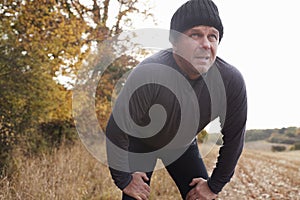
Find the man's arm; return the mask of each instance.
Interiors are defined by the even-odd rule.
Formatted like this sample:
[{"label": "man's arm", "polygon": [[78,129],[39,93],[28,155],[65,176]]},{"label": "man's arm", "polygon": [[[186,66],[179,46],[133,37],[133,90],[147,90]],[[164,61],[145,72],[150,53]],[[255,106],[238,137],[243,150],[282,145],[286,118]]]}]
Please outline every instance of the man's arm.
[{"label": "man's arm", "polygon": [[[140,87],[133,92],[136,83],[135,80],[142,79],[145,75],[137,70],[133,70],[133,71],[128,78],[124,87],[119,95],[107,125],[106,130],[106,136],[107,156],[109,168],[114,181],[117,186],[126,193],[129,190],[123,190],[132,183],[147,179],[143,176],[133,176],[133,172],[130,168],[129,160],[130,148],[130,142],[131,134],[137,131],[136,126],[146,126],[149,117],[148,113],[151,103],[153,85],[144,85]],[[138,177],[138,180],[133,180],[134,177]],[[146,186],[144,188],[148,190]]]},{"label": "man's arm", "polygon": [[[116,168],[122,169],[124,165],[125,166],[129,169],[128,156],[129,155],[121,155],[118,150],[114,149],[117,147],[123,150],[125,151],[123,152],[128,152],[129,143],[128,136],[128,135],[121,130],[117,125],[113,117],[113,115],[111,115],[106,128],[106,142],[107,156],[109,168],[113,179],[117,187],[118,187],[122,190],[129,184],[132,178],[131,173],[129,173],[129,170],[119,170],[115,169]],[[119,167],[115,166],[119,164]],[[116,147],[112,146],[115,145]]]},{"label": "man's arm", "polygon": [[210,189],[216,194],[220,192],[227,182],[229,182],[234,173],[235,168],[242,151],[244,143],[244,138],[247,116],[247,97],[245,84],[242,76],[239,71],[233,68],[233,74],[229,82],[226,86],[227,107],[225,120],[221,118],[223,141],[223,145],[220,149],[215,169],[214,169],[212,174],[207,183]]}]

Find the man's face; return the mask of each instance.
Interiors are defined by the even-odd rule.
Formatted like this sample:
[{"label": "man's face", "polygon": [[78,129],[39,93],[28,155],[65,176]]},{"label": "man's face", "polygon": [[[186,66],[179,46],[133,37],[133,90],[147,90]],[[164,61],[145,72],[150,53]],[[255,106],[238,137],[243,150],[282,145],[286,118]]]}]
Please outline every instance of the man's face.
[{"label": "man's face", "polygon": [[187,30],[181,34],[177,40],[173,45],[174,53],[178,55],[182,58],[179,64],[190,77],[196,76],[207,72],[214,62],[216,58],[217,51],[219,40],[219,34],[218,30],[213,27],[203,26],[197,26]]}]

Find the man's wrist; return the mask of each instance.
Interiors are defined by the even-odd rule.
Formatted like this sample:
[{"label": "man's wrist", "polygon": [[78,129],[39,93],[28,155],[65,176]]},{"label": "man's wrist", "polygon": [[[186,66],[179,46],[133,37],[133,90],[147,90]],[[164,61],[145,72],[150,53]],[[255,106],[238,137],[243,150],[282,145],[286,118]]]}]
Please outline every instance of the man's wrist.
[{"label": "man's wrist", "polygon": [[132,178],[132,174],[128,172],[125,172],[113,169],[114,168],[109,168],[111,173],[111,175],[113,179],[116,186],[121,190],[122,190],[131,182]]},{"label": "man's wrist", "polygon": [[208,187],[211,191],[213,193],[217,195],[217,194],[220,192],[216,190],[213,186],[211,178],[208,178],[207,183]]},{"label": "man's wrist", "polygon": [[128,176],[125,181],[124,179],[124,182],[118,184],[120,185],[116,185],[120,188],[119,189],[123,191],[129,184],[131,182],[132,178],[132,174],[128,174]]}]

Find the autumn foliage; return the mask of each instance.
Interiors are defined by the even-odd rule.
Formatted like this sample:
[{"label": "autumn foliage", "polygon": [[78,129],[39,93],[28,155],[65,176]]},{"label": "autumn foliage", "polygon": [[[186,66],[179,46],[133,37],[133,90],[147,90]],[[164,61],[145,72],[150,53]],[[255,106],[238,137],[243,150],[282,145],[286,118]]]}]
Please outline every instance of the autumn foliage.
[{"label": "autumn foliage", "polygon": [[[13,151],[20,148],[24,154],[29,156],[46,151],[51,151],[64,141],[71,144],[77,137],[72,116],[72,90],[76,81],[78,71],[82,68],[82,64],[89,56],[95,46],[107,39],[121,32],[126,22],[130,21],[130,14],[134,13],[144,17],[149,16],[147,6],[137,10],[139,2],[135,0],[123,1],[115,0],[91,1],[87,4],[83,4],[78,0],[65,1],[49,0],[38,1],[24,0],[7,0],[0,3],[0,109],[0,169],[5,169],[11,163]],[[97,114],[102,127],[104,125],[110,110],[111,92],[117,79],[128,67],[136,64],[135,58],[125,55],[115,61],[103,76],[102,81],[97,90]],[[119,12],[114,16],[108,16],[109,10],[114,8],[110,7],[111,2],[118,7]],[[108,18],[114,19],[112,24],[108,24]]]}]

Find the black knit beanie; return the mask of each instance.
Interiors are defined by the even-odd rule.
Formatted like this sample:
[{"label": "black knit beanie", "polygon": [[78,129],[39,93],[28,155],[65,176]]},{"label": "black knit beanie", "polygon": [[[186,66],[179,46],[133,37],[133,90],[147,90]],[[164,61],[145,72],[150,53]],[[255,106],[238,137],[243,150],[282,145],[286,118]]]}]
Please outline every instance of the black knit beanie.
[{"label": "black knit beanie", "polygon": [[170,29],[170,34],[169,39],[171,43],[175,42],[177,37],[176,31],[181,33],[193,27],[200,25],[210,26],[216,28],[219,32],[219,43],[223,36],[223,26],[219,14],[217,6],[210,0],[189,0],[179,8],[177,10],[174,14],[171,20]]}]

